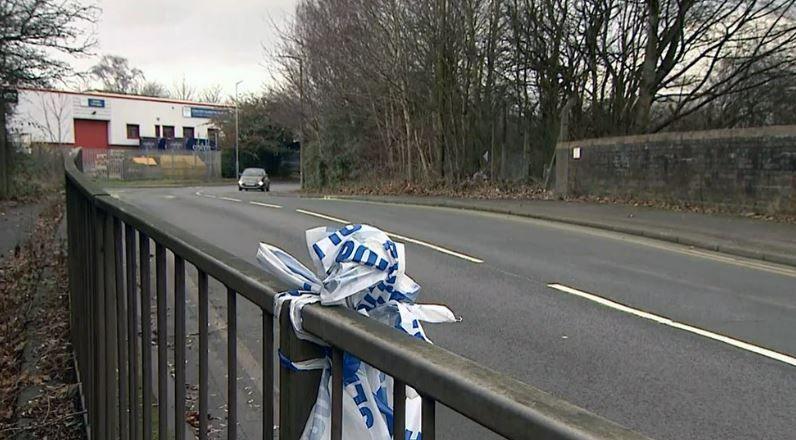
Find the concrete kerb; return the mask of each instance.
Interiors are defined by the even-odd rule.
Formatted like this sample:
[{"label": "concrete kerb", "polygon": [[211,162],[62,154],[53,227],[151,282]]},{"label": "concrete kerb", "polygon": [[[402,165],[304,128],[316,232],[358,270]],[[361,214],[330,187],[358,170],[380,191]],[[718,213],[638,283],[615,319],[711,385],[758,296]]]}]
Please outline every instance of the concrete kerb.
[{"label": "concrete kerb", "polygon": [[626,226],[586,220],[517,211],[518,210],[473,205],[455,201],[425,200],[421,198],[408,200],[399,198],[385,198],[369,196],[362,196],[307,194],[300,197],[327,197],[341,199],[395,203],[409,205],[431,206],[505,214],[547,221],[569,224],[638,236],[726,254],[734,256],[753,259],[796,267],[796,256],[754,250],[737,246],[719,244],[713,241],[664,232]]}]

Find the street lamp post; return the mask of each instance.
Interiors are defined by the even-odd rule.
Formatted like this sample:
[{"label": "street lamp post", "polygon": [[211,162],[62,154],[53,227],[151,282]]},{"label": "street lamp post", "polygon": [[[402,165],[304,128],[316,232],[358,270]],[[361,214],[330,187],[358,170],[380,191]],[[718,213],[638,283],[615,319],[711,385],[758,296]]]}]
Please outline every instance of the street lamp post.
[{"label": "street lamp post", "polygon": [[242,80],[235,83],[235,161],[236,179],[240,179],[239,160],[239,135],[238,96],[238,86],[243,82]]}]

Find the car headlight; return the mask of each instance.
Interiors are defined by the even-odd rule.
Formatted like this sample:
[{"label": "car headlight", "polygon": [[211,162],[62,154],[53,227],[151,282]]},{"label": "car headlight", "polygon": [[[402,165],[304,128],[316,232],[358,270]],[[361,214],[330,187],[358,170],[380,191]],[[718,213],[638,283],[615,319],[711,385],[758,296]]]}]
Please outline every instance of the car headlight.
[{"label": "car headlight", "polygon": [[262,180],[258,182],[258,186],[262,186],[264,183]]},{"label": "car headlight", "polygon": [[242,186],[243,184],[243,183],[242,179],[238,181],[238,184]]}]

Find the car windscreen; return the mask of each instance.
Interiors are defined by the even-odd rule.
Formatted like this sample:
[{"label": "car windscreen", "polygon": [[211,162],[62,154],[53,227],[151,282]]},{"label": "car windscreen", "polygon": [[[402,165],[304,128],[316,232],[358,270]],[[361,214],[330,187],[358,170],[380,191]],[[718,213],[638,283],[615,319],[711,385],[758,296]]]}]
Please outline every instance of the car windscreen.
[{"label": "car windscreen", "polygon": [[265,171],[261,169],[245,169],[242,175],[250,177],[255,176],[261,176],[265,175]]}]

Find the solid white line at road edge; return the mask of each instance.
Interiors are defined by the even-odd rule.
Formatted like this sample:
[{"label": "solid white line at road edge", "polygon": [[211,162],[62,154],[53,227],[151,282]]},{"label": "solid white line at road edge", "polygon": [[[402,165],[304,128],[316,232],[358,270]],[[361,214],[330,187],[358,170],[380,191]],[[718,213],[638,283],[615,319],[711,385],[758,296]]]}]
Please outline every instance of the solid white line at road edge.
[{"label": "solid white line at road edge", "polygon": [[265,203],[253,201],[249,201],[250,204],[255,205],[272,208],[280,209],[283,207],[279,205]]},{"label": "solid white line at road edge", "polygon": [[611,308],[665,325],[676,328],[714,340],[788,364],[792,366],[796,366],[796,358],[739,340],[685,324],[657,315],[630,307],[599,296],[563,285],[554,283],[547,285],[548,287],[592,301],[607,307]]},{"label": "solid white line at road edge", "polygon": [[[484,263],[484,260],[483,260],[467,255],[438,246],[430,243],[404,236],[387,231],[383,231],[394,238],[422,246],[474,263]],[[351,222],[341,219],[314,212],[301,209],[296,209],[297,212],[343,224],[350,224]]]}]

